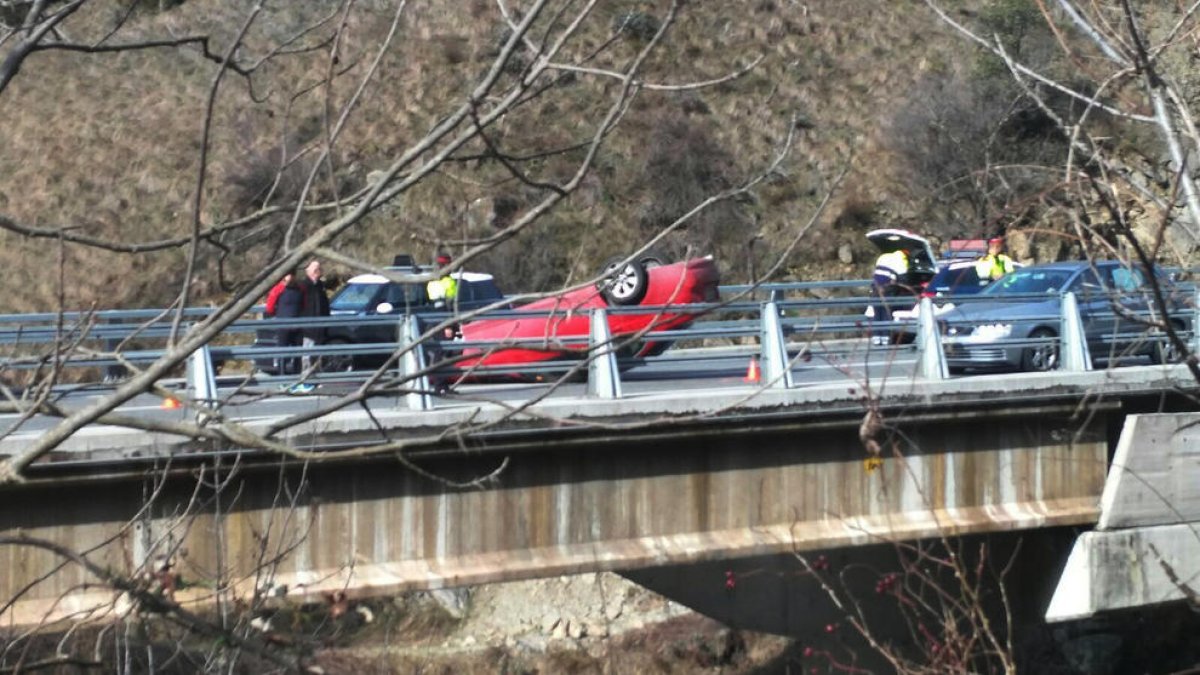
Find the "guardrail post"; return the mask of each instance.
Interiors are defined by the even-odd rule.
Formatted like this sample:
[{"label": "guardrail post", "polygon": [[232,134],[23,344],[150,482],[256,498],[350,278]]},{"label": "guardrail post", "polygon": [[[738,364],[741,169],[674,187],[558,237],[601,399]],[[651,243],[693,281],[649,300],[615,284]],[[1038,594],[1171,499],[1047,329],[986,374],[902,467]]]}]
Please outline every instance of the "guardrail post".
[{"label": "guardrail post", "polygon": [[406,313],[401,320],[400,341],[401,348],[405,350],[399,364],[401,377],[408,377],[407,384],[413,390],[405,396],[407,405],[410,410],[428,411],[433,408],[433,400],[428,374],[424,372],[426,367],[424,348],[421,342],[421,332],[418,316]]},{"label": "guardrail post", "polygon": [[919,365],[920,375],[926,379],[937,380],[948,379],[949,372],[941,337],[935,319],[932,300],[927,297],[922,297],[919,303],[916,345],[920,355]]},{"label": "guardrail post", "polygon": [[620,377],[606,311],[602,308],[593,309],[590,318],[587,394],[593,397],[608,399],[620,398],[622,394]]},{"label": "guardrail post", "polygon": [[1193,301],[1193,311],[1191,325],[1191,331],[1190,350],[1193,355],[1200,356],[1200,283],[1194,288]]},{"label": "guardrail post", "polygon": [[792,388],[793,380],[778,306],[773,300],[763,304],[761,312],[760,356],[762,380],[771,388]]},{"label": "guardrail post", "polygon": [[1092,370],[1092,363],[1077,299],[1073,292],[1065,292],[1062,298],[1062,329],[1060,339],[1060,370],[1079,372]]},{"label": "guardrail post", "polygon": [[187,363],[187,382],[193,398],[201,405],[211,408],[216,406],[218,395],[211,355],[210,347],[206,344],[192,353]]}]

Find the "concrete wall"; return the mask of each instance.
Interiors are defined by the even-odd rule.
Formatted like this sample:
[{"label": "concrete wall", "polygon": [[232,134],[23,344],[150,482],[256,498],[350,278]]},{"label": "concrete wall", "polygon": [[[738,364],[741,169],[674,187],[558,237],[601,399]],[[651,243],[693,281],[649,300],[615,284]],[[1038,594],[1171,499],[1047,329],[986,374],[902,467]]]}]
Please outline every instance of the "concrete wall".
[{"label": "concrete wall", "polygon": [[1124,425],[1102,495],[1101,512],[1095,531],[1083,533],[1076,541],[1056,593],[1045,617],[1051,621],[1075,620],[1117,610],[1185,600],[1195,601],[1200,570],[1200,413],[1191,413],[1129,415]]}]

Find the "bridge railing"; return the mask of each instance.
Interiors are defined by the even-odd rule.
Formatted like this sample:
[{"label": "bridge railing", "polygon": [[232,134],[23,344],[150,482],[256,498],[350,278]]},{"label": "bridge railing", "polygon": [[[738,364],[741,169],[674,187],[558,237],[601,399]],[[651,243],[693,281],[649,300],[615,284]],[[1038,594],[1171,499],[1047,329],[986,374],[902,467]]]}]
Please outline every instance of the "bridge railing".
[{"label": "bridge railing", "polygon": [[[417,382],[407,389],[432,392],[445,382],[526,379],[549,381],[565,378],[587,381],[589,394],[602,397],[620,396],[622,373],[648,360],[637,348],[655,344],[662,349],[674,345],[737,347],[754,355],[762,372],[755,385],[782,388],[794,387],[793,369],[814,359],[836,366],[836,360],[874,346],[864,336],[885,337],[889,354],[908,352],[917,358],[917,375],[935,379],[949,376],[951,367],[971,367],[955,360],[970,336],[947,334],[951,327],[939,320],[933,300],[922,300],[918,310],[889,322],[871,321],[863,313],[879,299],[852,294],[869,285],[865,282],[814,282],[722,288],[722,293],[736,300],[711,305],[606,308],[601,322],[593,313],[589,335],[551,339],[479,341],[419,339],[430,327],[453,317],[447,313],[422,315],[401,321],[394,315],[358,317],[333,316],[316,319],[242,319],[231,325],[222,339],[189,361],[186,380],[198,399],[210,399],[218,367],[238,361],[269,366],[243,376],[265,383],[295,381],[295,374],[270,373],[270,365],[304,357],[321,359],[327,368],[306,375],[317,382],[347,378],[353,371],[389,361],[400,379]],[[63,327],[66,315],[49,314],[0,316],[0,344],[25,347],[56,344],[65,337],[103,342],[103,347],[59,354],[44,350],[21,354],[13,349],[0,364],[5,369],[44,367],[56,357],[60,366],[85,369],[158,360],[166,350],[152,347],[134,349],[127,346],[167,339],[174,315],[160,309],[70,315],[79,325]],[[1066,294],[1056,310],[1026,316],[1056,327],[1052,334],[995,339],[991,347],[1007,351],[1056,346],[1057,368],[1090,369],[1093,356],[1119,356],[1135,349],[1166,344],[1165,334],[1148,330],[1136,320],[1158,320],[1152,306],[1124,303],[1128,295],[1088,299],[1085,307],[1072,295]],[[343,327],[349,325],[395,327],[395,341],[285,348],[250,338],[285,329]],[[613,335],[608,328],[612,316],[659,312],[696,314],[696,320],[684,328],[647,331],[637,336]],[[506,349],[544,350],[592,358],[509,365],[475,365],[465,369],[456,360]],[[1175,293],[1169,318],[1193,348],[1198,346],[1193,329],[1197,307],[1194,288]],[[506,309],[485,314],[486,318],[534,317],[552,314]],[[961,308],[996,298],[964,295],[953,300]],[[1097,336],[1090,323],[1112,321],[1115,328]],[[959,329],[990,325],[988,320],[958,322]],[[1012,296],[1014,302],[1029,304],[1046,296]],[[185,310],[185,317],[203,317],[212,309]],[[124,345],[118,356],[111,347],[114,343]],[[423,397],[419,407],[433,405]],[[699,367],[707,357],[694,357]]]}]

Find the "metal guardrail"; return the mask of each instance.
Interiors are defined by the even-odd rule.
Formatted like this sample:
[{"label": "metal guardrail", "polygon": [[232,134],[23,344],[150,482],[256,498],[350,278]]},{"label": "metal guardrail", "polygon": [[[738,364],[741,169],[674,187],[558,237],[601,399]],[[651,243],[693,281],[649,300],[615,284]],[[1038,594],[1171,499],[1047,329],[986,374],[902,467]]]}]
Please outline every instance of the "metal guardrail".
[{"label": "metal guardrail", "polygon": [[[723,304],[660,307],[642,306],[591,310],[589,335],[569,338],[490,341],[421,340],[422,329],[453,317],[448,313],[307,319],[237,320],[225,333],[232,335],[279,329],[386,325],[397,327],[397,341],[305,347],[256,346],[247,344],[210,345],[192,355],[188,362],[188,387],[197,401],[212,401],[216,396],[214,364],[236,360],[255,361],[303,357],[371,357],[381,360],[397,354],[396,375],[410,381],[409,407],[422,410],[434,406],[428,379],[462,375],[462,368],[429,362],[430,353],[453,357],[467,350],[518,349],[569,350],[591,358],[581,372],[586,372],[589,396],[612,399],[622,395],[621,372],[635,361],[617,354],[624,337],[611,335],[609,317],[631,313],[696,313],[698,320],[686,328],[648,332],[638,337],[641,342],[670,343],[719,340],[756,341],[764,387],[792,388],[793,354],[829,340],[874,333],[910,335],[911,346],[892,345],[892,349],[909,349],[917,354],[919,376],[932,380],[950,376],[945,347],[947,342],[934,311],[935,300],[922,298],[914,318],[887,322],[869,321],[862,311],[880,299],[862,296],[785,299],[786,293],[854,289],[870,285],[867,281],[766,284],[752,290],[770,293],[767,301],[740,300]],[[134,310],[102,313],[76,313],[78,318],[107,322],[87,326],[87,338],[111,345],[113,341],[145,342],[167,338],[175,314],[161,310]],[[1059,368],[1071,370],[1090,370],[1092,361],[1076,296],[1062,294],[1059,311],[1039,318],[1058,327]],[[47,344],[63,336],[62,330],[38,322],[59,322],[60,314],[0,315],[0,345]],[[577,361],[503,366],[481,366],[470,371],[475,378],[519,374],[562,374],[579,366]],[[1199,324],[1197,290],[1187,289],[1189,305],[1171,316],[1182,319],[1191,348],[1200,354],[1200,341],[1191,327]],[[68,357],[63,363],[73,367],[105,367],[120,362],[99,348],[88,354]],[[487,313],[475,318],[501,320],[514,317],[563,316],[564,310],[540,312],[507,309]],[[120,358],[133,364],[153,361],[166,353],[159,349],[122,349]],[[47,362],[47,354],[0,359],[0,366],[8,368],[34,367]],[[996,342],[1001,349],[1045,345],[1050,339],[1011,339]],[[960,305],[998,300],[989,296],[947,297]],[[1114,333],[1113,340],[1162,340],[1162,336]],[[1049,299],[1044,294],[1005,297],[1015,303]],[[185,316],[202,317],[213,310],[196,308],[185,310]],[[752,287],[726,286],[720,292],[730,295]]]}]

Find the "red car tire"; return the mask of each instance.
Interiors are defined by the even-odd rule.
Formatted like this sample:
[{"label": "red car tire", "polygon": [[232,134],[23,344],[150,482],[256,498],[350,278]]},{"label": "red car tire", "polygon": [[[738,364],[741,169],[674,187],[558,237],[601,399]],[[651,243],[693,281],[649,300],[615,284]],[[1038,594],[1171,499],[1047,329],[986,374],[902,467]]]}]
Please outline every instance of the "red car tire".
[{"label": "red car tire", "polygon": [[621,267],[623,257],[617,257],[606,262],[602,269],[605,277],[600,283],[600,289],[603,296],[610,305],[626,306],[639,304],[645,296],[649,286],[646,268],[641,262],[630,262]]}]

